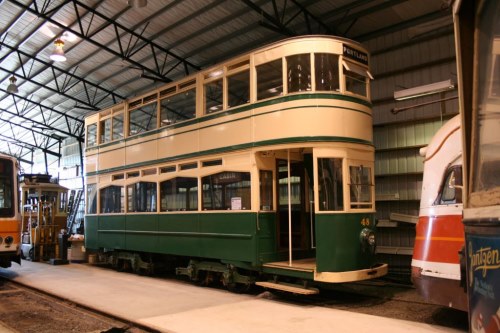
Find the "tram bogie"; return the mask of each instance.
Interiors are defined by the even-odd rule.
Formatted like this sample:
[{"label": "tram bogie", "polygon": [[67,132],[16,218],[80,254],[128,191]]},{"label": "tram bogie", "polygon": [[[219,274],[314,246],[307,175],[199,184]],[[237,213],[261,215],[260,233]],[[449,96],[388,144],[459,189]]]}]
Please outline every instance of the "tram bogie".
[{"label": "tram bogie", "polygon": [[374,150],[372,139],[372,118],[369,88],[368,54],[361,45],[344,39],[321,36],[308,36],[275,43],[107,109],[86,119],[86,188],[85,247],[91,251],[123,251],[182,257],[191,262],[176,271],[197,281],[199,273],[205,277],[219,275],[227,286],[244,286],[276,275],[320,283],[336,283],[374,278],[386,274],[388,265],[375,263]]}]

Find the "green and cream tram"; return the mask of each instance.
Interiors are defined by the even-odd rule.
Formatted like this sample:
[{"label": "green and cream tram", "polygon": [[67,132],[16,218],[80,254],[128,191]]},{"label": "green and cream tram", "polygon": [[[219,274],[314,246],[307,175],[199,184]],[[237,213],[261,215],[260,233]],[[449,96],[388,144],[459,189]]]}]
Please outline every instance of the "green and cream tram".
[{"label": "green and cream tram", "polygon": [[267,287],[306,293],[318,292],[313,284],[355,281],[379,277],[387,273],[387,264],[375,264],[374,149],[372,139],[372,113],[370,97],[369,55],[361,45],[349,40],[327,36],[308,36],[284,40],[253,51],[109,108],[86,118],[85,182],[86,190],[85,247],[118,265],[128,262],[135,269],[150,268],[157,262],[173,257],[185,259],[186,264],[176,271],[200,282],[219,276],[230,287],[255,283]]}]

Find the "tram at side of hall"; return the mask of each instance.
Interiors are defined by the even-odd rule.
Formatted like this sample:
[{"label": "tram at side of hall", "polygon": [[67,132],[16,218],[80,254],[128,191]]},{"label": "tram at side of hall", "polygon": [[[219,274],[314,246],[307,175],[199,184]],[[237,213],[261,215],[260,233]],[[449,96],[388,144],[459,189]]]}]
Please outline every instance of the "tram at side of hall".
[{"label": "tram at side of hall", "polygon": [[426,147],[421,149],[420,153],[424,159],[423,185],[412,262],[412,280],[418,291],[427,301],[467,312],[467,294],[465,284],[465,262],[459,254],[464,251],[465,236],[462,222],[463,202],[462,146],[460,143],[462,134],[459,114],[445,123],[436,133]]},{"label": "tram at side of hall", "polygon": [[372,112],[370,96],[369,54],[361,45],[349,40],[327,36],[304,36],[280,41],[235,58],[111,107],[86,118],[85,179],[86,192],[85,249],[118,266],[129,265],[135,270],[148,270],[175,257],[177,272],[203,284],[218,278],[230,289],[254,284],[299,293],[318,293],[315,284],[356,281],[380,277],[387,273],[387,265],[375,263],[374,148],[372,138]]},{"label": "tram at side of hall", "polygon": [[20,211],[18,207],[18,186],[19,166],[16,159],[6,155],[0,154],[0,267],[7,268],[14,262],[21,264],[21,248],[20,244],[21,222],[21,218]]}]

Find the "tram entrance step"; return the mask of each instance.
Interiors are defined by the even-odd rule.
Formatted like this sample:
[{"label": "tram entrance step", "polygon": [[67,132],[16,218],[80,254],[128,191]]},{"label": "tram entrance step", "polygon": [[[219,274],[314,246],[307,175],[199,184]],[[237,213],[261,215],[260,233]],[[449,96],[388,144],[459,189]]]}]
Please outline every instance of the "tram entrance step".
[{"label": "tram entrance step", "polygon": [[293,293],[305,295],[319,294],[319,289],[310,287],[308,288],[298,285],[286,283],[280,283],[269,281],[261,281],[254,283],[257,285],[266,288],[279,290]]}]

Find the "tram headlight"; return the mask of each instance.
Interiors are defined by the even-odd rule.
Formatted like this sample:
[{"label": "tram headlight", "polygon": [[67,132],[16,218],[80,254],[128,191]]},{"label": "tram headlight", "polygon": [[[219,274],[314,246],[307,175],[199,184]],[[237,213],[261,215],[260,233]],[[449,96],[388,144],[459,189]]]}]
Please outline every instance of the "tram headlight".
[{"label": "tram headlight", "polygon": [[363,250],[369,249],[372,253],[374,253],[376,244],[375,232],[369,228],[365,228],[361,231],[360,236],[360,240]]},{"label": "tram headlight", "polygon": [[7,236],[5,239],[5,244],[8,246],[12,244],[14,240],[15,239],[11,236]]}]

